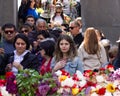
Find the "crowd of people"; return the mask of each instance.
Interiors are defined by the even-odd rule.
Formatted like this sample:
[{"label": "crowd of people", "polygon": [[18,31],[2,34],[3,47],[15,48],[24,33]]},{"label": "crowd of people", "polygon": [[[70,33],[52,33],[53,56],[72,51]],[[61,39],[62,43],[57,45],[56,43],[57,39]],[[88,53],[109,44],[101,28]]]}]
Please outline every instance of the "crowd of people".
[{"label": "crowd of people", "polygon": [[[83,33],[82,29],[82,20],[81,16],[80,11],[76,11],[79,9],[80,5],[80,0],[57,0],[59,1],[54,0],[43,2],[41,1],[43,0],[22,0],[21,2],[21,6],[19,7],[18,16],[18,26],[17,28],[14,24],[8,23],[4,24],[0,29],[0,65],[0,75],[4,75],[5,73],[6,72],[11,71],[15,73],[13,74],[18,74],[19,70],[23,70],[27,68],[34,69],[43,75],[47,72],[55,72],[58,70],[64,69],[65,70],[71,74],[73,74],[78,70],[82,72],[86,71],[87,70],[99,70],[99,68],[104,67],[108,64],[110,64],[114,65],[115,69],[119,68],[120,66],[120,39],[116,41],[116,45],[112,45],[111,43],[103,33],[102,30],[92,27],[88,27]],[[73,13],[70,12],[71,9]]]}]

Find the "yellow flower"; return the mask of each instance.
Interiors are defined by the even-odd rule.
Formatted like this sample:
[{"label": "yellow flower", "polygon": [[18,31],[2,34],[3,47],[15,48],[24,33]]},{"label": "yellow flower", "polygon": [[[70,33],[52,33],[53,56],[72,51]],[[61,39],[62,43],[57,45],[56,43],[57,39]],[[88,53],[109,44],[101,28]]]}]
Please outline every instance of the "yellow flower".
[{"label": "yellow flower", "polygon": [[72,88],[72,93],[73,95],[77,95],[79,92],[79,88]]},{"label": "yellow flower", "polygon": [[111,83],[109,83],[106,87],[107,91],[111,92],[112,93],[116,92],[115,91],[115,86]]},{"label": "yellow flower", "polygon": [[59,77],[59,81],[61,82],[65,80],[66,78],[67,80],[67,76],[63,75]]}]

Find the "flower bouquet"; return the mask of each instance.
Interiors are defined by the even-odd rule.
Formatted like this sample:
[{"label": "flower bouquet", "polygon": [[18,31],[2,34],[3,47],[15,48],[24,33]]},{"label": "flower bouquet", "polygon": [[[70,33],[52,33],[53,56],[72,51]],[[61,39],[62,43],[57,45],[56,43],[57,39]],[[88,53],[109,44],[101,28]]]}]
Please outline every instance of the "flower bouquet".
[{"label": "flower bouquet", "polygon": [[57,95],[58,96],[59,94],[58,95],[57,91],[60,87],[60,82],[58,82],[58,79],[56,75],[55,74],[47,73],[45,74],[44,74],[40,80],[40,82],[38,88],[37,95],[35,96],[50,96],[48,95],[52,96],[56,96]]},{"label": "flower bouquet", "polygon": [[54,96],[58,95],[57,91],[60,87],[60,83],[59,83],[57,78],[55,74],[47,73],[43,75],[40,75],[37,71],[30,69],[24,69],[26,70],[21,70],[16,76],[11,72],[7,72],[5,78],[6,79],[0,79],[0,96],[45,96],[50,95]]},{"label": "flower bouquet", "polygon": [[53,74],[51,73],[45,73],[44,75],[40,75],[37,71],[29,69],[26,69],[19,72],[16,76],[11,72],[7,72],[5,78],[6,79],[0,79],[0,96],[41,96],[120,96],[120,68],[115,71],[112,69],[114,69],[112,65],[108,65],[104,68],[100,68],[100,69],[96,71],[92,70],[87,70],[83,73],[79,72],[81,71],[76,71],[76,73],[72,75],[71,75],[67,72],[64,70],[59,70]]},{"label": "flower bouquet", "polygon": [[38,85],[40,81],[40,79],[41,77],[37,71],[28,69],[27,69],[20,71],[16,76],[17,86],[18,90],[18,94],[21,96],[34,96],[36,93],[37,87],[38,89]]}]

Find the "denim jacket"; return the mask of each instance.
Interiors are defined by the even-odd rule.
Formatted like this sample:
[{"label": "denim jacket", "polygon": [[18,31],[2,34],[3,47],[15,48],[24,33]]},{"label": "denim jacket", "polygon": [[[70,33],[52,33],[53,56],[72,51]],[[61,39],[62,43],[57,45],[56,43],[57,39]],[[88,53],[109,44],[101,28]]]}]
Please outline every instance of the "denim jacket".
[{"label": "denim jacket", "polygon": [[[76,56],[73,60],[69,59],[67,61],[66,66],[65,64],[64,68],[61,69],[63,69],[71,74],[77,73],[75,72],[78,70],[83,73],[83,65],[80,59],[80,57]],[[56,63],[55,58],[54,56],[51,62],[51,68],[53,69]]]}]

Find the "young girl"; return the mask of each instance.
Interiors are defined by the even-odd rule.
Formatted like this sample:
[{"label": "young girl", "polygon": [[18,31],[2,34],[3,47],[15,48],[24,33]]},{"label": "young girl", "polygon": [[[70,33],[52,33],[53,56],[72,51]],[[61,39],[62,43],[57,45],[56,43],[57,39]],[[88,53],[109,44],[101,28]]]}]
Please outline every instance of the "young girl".
[{"label": "young girl", "polygon": [[75,70],[78,70],[82,72],[83,72],[83,67],[79,57],[78,57],[76,48],[74,42],[70,36],[66,35],[61,35],[58,39],[56,46],[55,52],[55,56],[53,58],[51,62],[51,67],[53,72],[57,71],[58,70],[63,69],[71,74],[73,74],[77,71]]}]

